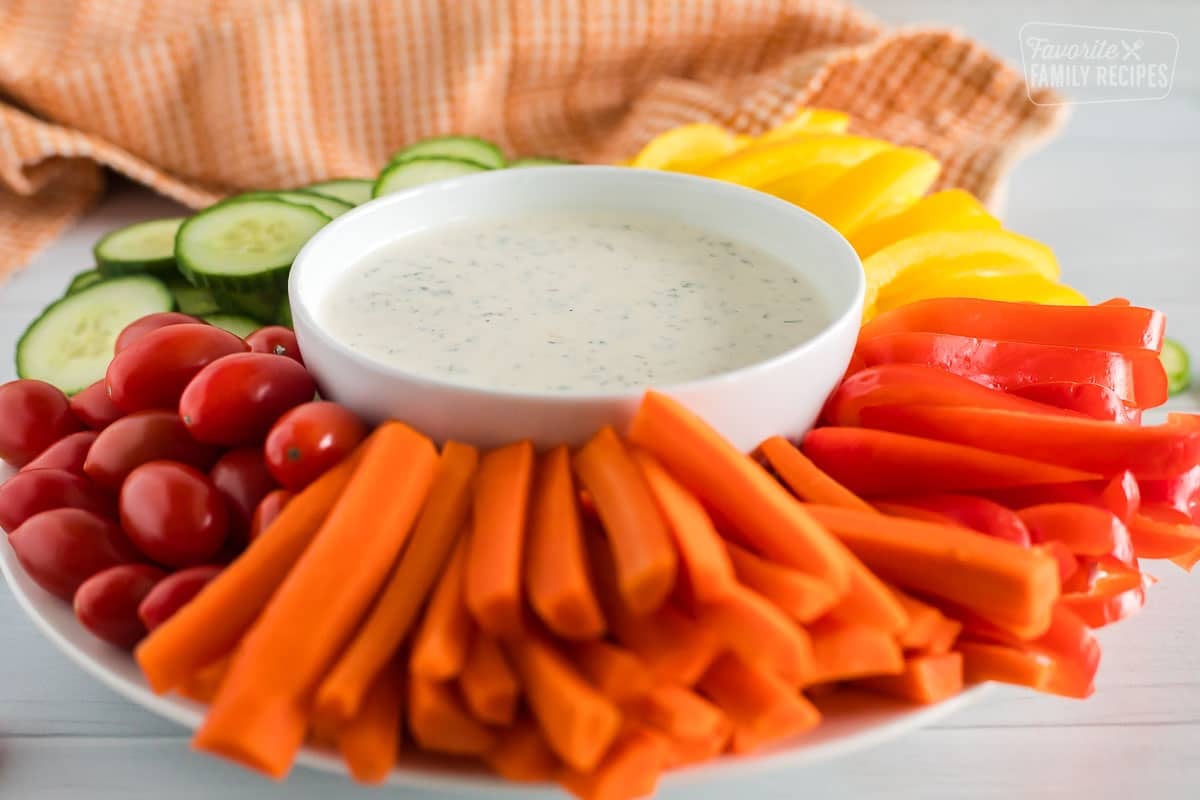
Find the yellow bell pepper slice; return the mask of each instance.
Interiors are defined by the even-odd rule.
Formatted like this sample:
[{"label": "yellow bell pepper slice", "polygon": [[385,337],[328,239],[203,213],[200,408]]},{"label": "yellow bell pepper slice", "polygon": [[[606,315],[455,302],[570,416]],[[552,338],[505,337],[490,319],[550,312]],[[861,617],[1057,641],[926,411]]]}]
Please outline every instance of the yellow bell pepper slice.
[{"label": "yellow bell pepper slice", "polygon": [[886,141],[865,137],[828,134],[805,135],[781,142],[751,146],[719,160],[701,170],[699,174],[755,188],[762,187],[798,172],[817,162],[853,164],[891,147]]},{"label": "yellow bell pepper slice", "polygon": [[662,133],[647,143],[631,162],[631,166],[640,168],[689,172],[736,152],[741,145],[734,134],[717,125],[706,123],[697,123],[678,127]]},{"label": "yellow bell pepper slice", "polygon": [[817,162],[795,173],[761,187],[761,191],[779,197],[803,208],[808,208],[810,202],[831,183],[847,171],[850,167],[840,163],[826,162]]},{"label": "yellow bell pepper slice", "polygon": [[923,197],[900,212],[880,218],[862,226],[849,237],[850,242],[862,258],[866,258],[886,246],[913,235],[939,230],[976,230],[999,229],[1001,225],[972,194],[962,189],[948,189]]},{"label": "yellow bell pepper slice", "polygon": [[882,291],[901,277],[906,281],[921,282],[936,278],[943,274],[971,269],[982,272],[990,269],[1038,274],[1050,280],[1057,280],[1061,272],[1053,250],[1041,243],[1006,230],[970,230],[966,231],[936,231],[905,238],[880,250],[862,262],[867,282],[863,316],[870,318],[875,312],[875,306]]},{"label": "yellow bell pepper slice", "polygon": [[905,294],[886,292],[880,297],[876,307],[879,313],[922,300],[941,297],[960,297],[1015,302],[1028,302],[1050,305],[1089,305],[1087,298],[1072,287],[1055,282],[1036,274],[1016,274],[965,272],[926,281]]},{"label": "yellow bell pepper slice", "polygon": [[786,140],[801,134],[830,133],[843,134],[848,130],[851,120],[849,115],[842,112],[816,108],[801,108],[792,118],[768,130],[757,139],[761,143],[768,143]]},{"label": "yellow bell pepper slice", "polygon": [[878,153],[855,166],[836,179],[808,203],[808,210],[824,220],[844,235],[849,236],[870,220],[884,214],[889,210],[911,204],[930,188],[940,172],[940,162],[930,154],[917,148],[899,147]]}]

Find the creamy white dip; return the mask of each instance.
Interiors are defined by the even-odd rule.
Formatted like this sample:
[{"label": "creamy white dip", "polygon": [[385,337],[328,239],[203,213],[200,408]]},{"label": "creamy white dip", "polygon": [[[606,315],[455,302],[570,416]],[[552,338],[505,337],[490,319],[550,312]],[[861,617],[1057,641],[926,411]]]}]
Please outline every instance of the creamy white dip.
[{"label": "creamy white dip", "polygon": [[418,375],[465,384],[517,391],[607,392],[680,383],[744,367],[784,352],[818,333],[829,320],[812,286],[782,261],[758,249],[664,217],[602,213],[559,212],[472,220],[410,235],[381,247],[341,276],[319,309],[322,323],[332,336],[368,357]]}]

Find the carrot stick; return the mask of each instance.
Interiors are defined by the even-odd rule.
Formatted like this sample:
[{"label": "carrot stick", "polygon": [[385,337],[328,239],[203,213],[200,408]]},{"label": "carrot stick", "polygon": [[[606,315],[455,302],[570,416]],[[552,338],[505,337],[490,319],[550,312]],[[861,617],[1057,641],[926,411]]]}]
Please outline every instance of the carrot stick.
[{"label": "carrot stick", "polygon": [[963,659],[961,653],[951,652],[946,654],[913,656],[905,660],[903,671],[896,675],[871,677],[858,680],[855,684],[871,691],[921,704],[937,703],[961,692],[963,687]]},{"label": "carrot stick", "polygon": [[618,734],[621,726],[621,714],[613,703],[589,685],[567,659],[551,643],[531,634],[505,643],[505,649],[519,676],[529,705],[549,745],[563,762],[573,769],[587,772],[595,768]]},{"label": "carrot stick", "polygon": [[673,740],[711,739],[731,730],[729,721],[722,710],[691,690],[671,685],[660,685],[631,709],[634,714]]},{"label": "carrot stick", "polygon": [[937,608],[914,597],[894,587],[889,587],[908,616],[909,624],[897,634],[897,641],[904,649],[920,649],[928,646],[941,630],[941,621],[948,619]]},{"label": "carrot stick", "polygon": [[511,724],[515,716],[520,684],[495,639],[481,631],[476,633],[459,679],[459,686],[467,706],[480,721],[491,725],[506,726]]},{"label": "carrot stick", "polygon": [[875,574],[904,588],[960,604],[1024,638],[1035,638],[1049,627],[1052,608],[1059,595],[1058,565],[1050,555],[962,528],[823,506],[808,506],[810,514],[837,534]]},{"label": "carrot stick", "polygon": [[673,768],[710,761],[725,752],[731,740],[734,729],[733,723],[726,718],[725,723],[721,730],[708,736],[670,739],[667,763],[668,768]]},{"label": "carrot stick", "polygon": [[922,654],[938,655],[950,652],[955,646],[962,629],[962,623],[945,616],[938,624],[927,644],[921,650]]},{"label": "carrot stick", "polygon": [[356,714],[371,683],[409,634],[425,601],[441,575],[458,539],[469,510],[471,481],[478,461],[478,451],[472,447],[452,441],[444,445],[429,495],[409,542],[370,614],[319,689],[316,700],[317,713],[338,719],[347,719]]},{"label": "carrot stick", "polygon": [[181,685],[197,670],[230,653],[257,618],[320,528],[327,514],[350,480],[365,449],[360,446],[352,456],[320,477],[292,499],[272,524],[236,559],[187,604],[162,625],[154,630],[137,648],[135,657],[154,692],[161,693]]},{"label": "carrot stick", "polygon": [[184,683],[177,687],[177,691],[183,696],[201,703],[210,704],[214,698],[229,669],[230,657],[226,656],[193,672]]},{"label": "carrot stick", "polygon": [[354,717],[340,725],[337,734],[337,745],[352,777],[360,783],[371,784],[382,783],[395,765],[401,742],[402,708],[404,698],[403,673],[399,665],[389,665],[379,672],[358,712]]},{"label": "carrot stick", "polygon": [[465,665],[474,625],[465,605],[463,584],[468,538],[464,530],[438,582],[416,633],[408,666],[413,675],[435,681],[451,680],[459,675]]},{"label": "carrot stick", "polygon": [[534,452],[531,442],[523,441],[490,451],[482,457],[477,475],[474,498],[474,521],[466,559],[464,585],[467,606],[478,625],[493,636],[518,635],[523,627],[521,577],[525,529],[534,462]]},{"label": "carrot stick", "polygon": [[797,690],[769,672],[752,667],[733,654],[724,654],[716,660],[701,679],[699,687],[735,724],[730,748],[736,753],[746,753],[773,742],[797,735],[816,726],[820,721],[820,712]]},{"label": "carrot stick", "polygon": [[781,436],[774,436],[759,444],[759,450],[784,483],[802,500],[827,505],[873,512],[872,506],[821,470],[796,447]]},{"label": "carrot stick", "polygon": [[498,737],[494,747],[483,757],[491,770],[507,780],[519,782],[547,782],[553,780],[559,771],[560,763],[546,742],[535,722],[527,717],[521,717]]},{"label": "carrot stick", "polygon": [[904,660],[900,647],[891,635],[879,629],[867,625],[830,620],[823,620],[810,629],[814,666],[811,683],[823,683],[881,675],[894,675],[903,672]]},{"label": "carrot stick", "polygon": [[813,656],[807,633],[768,600],[749,589],[739,586],[735,592],[720,602],[701,607],[697,613],[697,621],[706,628],[714,632],[720,644],[739,655],[746,663],[771,672],[793,686],[799,686],[803,680],[811,676],[814,668]]},{"label": "carrot stick", "polygon": [[[850,588],[830,613],[839,619],[871,626],[887,633],[898,633],[908,625],[907,613],[887,585],[856,558],[852,557],[850,572]],[[874,514],[879,519],[882,515]]]},{"label": "carrot stick", "polygon": [[758,593],[800,623],[812,622],[830,610],[837,603],[837,596],[825,582],[799,571],[767,560],[732,542],[725,543],[737,577],[746,587]]},{"label": "carrot stick", "polygon": [[729,557],[723,546],[721,538],[701,503],[675,480],[655,458],[643,450],[635,449],[632,454],[673,536],[682,568],[682,576],[686,579],[692,598],[699,603],[715,602],[730,594],[736,587],[737,580]]},{"label": "carrot stick", "polygon": [[558,636],[569,639],[589,639],[604,635],[605,622],[594,593],[589,575],[576,493],[572,477],[569,451],[564,445],[545,453],[538,466],[531,504],[525,567],[525,582],[530,604],[543,622]]},{"label": "carrot stick", "polygon": [[569,656],[582,675],[602,694],[619,705],[644,698],[652,690],[654,683],[649,668],[630,651],[615,644],[600,639],[573,644],[570,648]]},{"label": "carrot stick", "polygon": [[459,756],[482,756],[493,749],[497,740],[496,734],[470,715],[449,683],[434,681],[414,676],[409,683],[408,726],[415,741],[423,749],[431,752]]},{"label": "carrot stick", "polygon": [[955,648],[962,656],[964,682],[971,684],[986,681],[1001,682],[1038,689],[1045,687],[1050,680],[1053,669],[1052,661],[1032,652],[1021,650],[1004,645],[973,642],[959,642]]},{"label": "carrot stick", "polygon": [[849,561],[843,547],[807,514],[794,497],[757,463],[731,445],[701,419],[667,396],[651,391],[646,394],[631,424],[630,439],[657,457],[672,474],[733,525],[745,542],[769,559],[823,578],[835,593],[841,594],[849,587]]},{"label": "carrot stick", "polygon": [[668,749],[665,739],[644,730],[632,730],[622,736],[598,765],[592,770],[580,771],[572,769],[565,770],[560,780],[566,789],[581,800],[627,800],[638,797],[649,797],[655,792],[659,775],[666,765]]},{"label": "carrot stick", "polygon": [[616,565],[619,589],[627,606],[636,614],[645,614],[661,606],[674,584],[678,566],[675,546],[645,478],[611,427],[604,427],[573,457],[573,464],[582,484],[592,495]]},{"label": "carrot stick", "polygon": [[307,725],[306,714],[318,684],[352,634],[388,574],[413,525],[428,492],[436,468],[437,453],[431,441],[401,423],[389,422],[381,426],[372,437],[353,477],[312,542],[238,648],[228,674],[194,742],[197,748],[220,754],[277,777],[286,774],[302,742]]},{"label": "carrot stick", "polygon": [[873,503],[877,510],[887,515],[943,524],[956,524],[954,519],[948,515],[934,510],[908,505],[900,502],[878,500]]}]

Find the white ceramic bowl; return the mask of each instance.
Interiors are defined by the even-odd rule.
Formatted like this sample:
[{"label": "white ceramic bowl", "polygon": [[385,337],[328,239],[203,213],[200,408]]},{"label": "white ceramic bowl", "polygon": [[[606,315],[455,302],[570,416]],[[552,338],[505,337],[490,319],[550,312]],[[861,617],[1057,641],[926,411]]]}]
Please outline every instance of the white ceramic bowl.
[{"label": "white ceramic bowl", "polygon": [[854,346],[862,312],[864,281],[860,259],[842,236],[820,219],[789,203],[744,187],[680,174],[623,168],[574,166],[501,170],[431,184],[374,200],[334,220],[310,240],[294,262],[289,290],[295,329],[307,365],[327,398],[340,402],[374,423],[389,418],[402,419],[440,442],[451,438],[485,447],[528,438],[541,448],[559,443],[580,444],[605,423],[624,428],[638,404],[642,390],[607,393],[537,393],[489,389],[415,375],[364,356],[329,335],[319,323],[320,303],[340,276],[373,251],[407,235],[470,218],[531,211],[596,210],[663,215],[762,250],[783,260],[813,284],[832,321],[821,333],[785,353],[745,368],[681,384],[655,387],[680,400],[745,451],[773,434],[799,436],[813,424],[826,398],[844,372]]}]

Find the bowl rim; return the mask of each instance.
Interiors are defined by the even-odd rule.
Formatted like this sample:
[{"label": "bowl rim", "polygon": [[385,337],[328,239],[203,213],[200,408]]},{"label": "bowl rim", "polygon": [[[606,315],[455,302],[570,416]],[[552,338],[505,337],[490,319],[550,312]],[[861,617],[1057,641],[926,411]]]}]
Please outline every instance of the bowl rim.
[{"label": "bowl rim", "polygon": [[[340,357],[371,373],[377,371],[423,389],[446,390],[482,398],[569,404],[637,400],[649,389],[672,394],[690,393],[735,384],[771,370],[821,347],[830,339],[836,338],[852,316],[860,317],[866,290],[866,280],[860,257],[845,237],[824,220],[801,207],[759,190],[728,182],[683,173],[605,165],[569,165],[522,168],[518,170],[497,169],[429,183],[373,199],[333,219],[308,240],[295,257],[288,281],[288,296],[294,322],[300,318],[304,327]],[[835,312],[817,333],[780,353],[744,366],[681,382],[604,391],[590,390],[526,390],[482,385],[478,383],[419,374],[364,355],[329,333],[317,320],[317,316],[298,286],[314,250],[326,245],[326,240],[337,237],[351,220],[383,212],[390,205],[404,204],[426,192],[456,192],[485,181],[500,182],[538,177],[550,174],[568,181],[574,176],[621,175],[620,180],[653,181],[675,186],[674,192],[696,189],[742,197],[744,202],[807,220],[847,256],[845,264],[858,267],[850,272],[855,284],[849,302]]]}]

